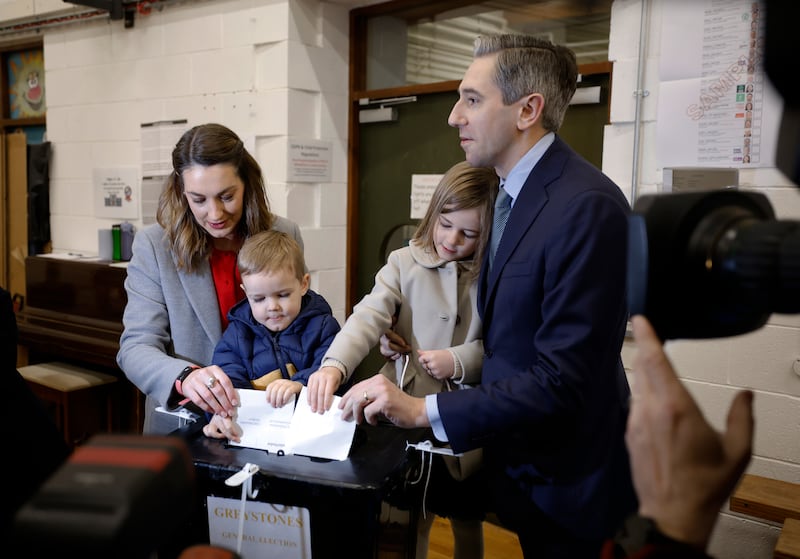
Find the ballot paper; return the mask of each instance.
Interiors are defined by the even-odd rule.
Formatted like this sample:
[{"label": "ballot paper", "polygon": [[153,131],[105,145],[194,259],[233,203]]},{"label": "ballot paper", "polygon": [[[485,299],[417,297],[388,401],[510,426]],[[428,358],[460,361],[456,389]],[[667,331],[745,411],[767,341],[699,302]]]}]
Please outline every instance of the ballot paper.
[{"label": "ballot paper", "polygon": [[248,389],[238,389],[240,404],[237,413],[237,422],[243,432],[240,442],[229,441],[231,445],[261,449],[277,453],[302,455],[335,460],[344,460],[348,457],[354,436],[356,424],[354,421],[344,421],[338,405],[341,398],[336,396],[330,409],[323,414],[313,413],[308,405],[307,390],[304,386],[297,398],[297,403],[291,401],[281,408],[275,408],[267,402],[264,391]]}]

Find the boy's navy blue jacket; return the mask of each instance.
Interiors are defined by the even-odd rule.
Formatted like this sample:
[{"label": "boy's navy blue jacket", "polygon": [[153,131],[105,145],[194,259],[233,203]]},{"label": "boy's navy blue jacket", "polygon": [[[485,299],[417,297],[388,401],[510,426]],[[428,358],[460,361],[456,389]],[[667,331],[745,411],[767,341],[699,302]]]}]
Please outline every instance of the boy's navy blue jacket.
[{"label": "boy's navy blue jacket", "polygon": [[[307,384],[309,376],[320,367],[322,358],[340,327],[327,301],[314,291],[308,290],[302,300],[300,313],[285,331],[273,333],[254,319],[246,298],[234,305],[228,315],[229,324],[215,349],[212,362],[222,368],[237,389],[260,387],[252,382],[279,370],[281,377]],[[276,373],[270,377],[278,378]]]}]

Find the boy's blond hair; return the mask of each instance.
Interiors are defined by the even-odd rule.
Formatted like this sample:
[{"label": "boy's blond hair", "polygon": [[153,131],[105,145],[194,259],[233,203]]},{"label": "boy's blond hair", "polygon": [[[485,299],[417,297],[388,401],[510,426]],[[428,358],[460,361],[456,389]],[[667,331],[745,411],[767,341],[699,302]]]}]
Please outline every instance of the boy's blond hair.
[{"label": "boy's blond hair", "polygon": [[303,251],[297,241],[287,234],[276,230],[261,231],[247,238],[243,244],[238,254],[237,263],[241,276],[262,273],[270,274],[282,270],[289,270],[298,280],[302,281],[305,274],[305,265]]}]

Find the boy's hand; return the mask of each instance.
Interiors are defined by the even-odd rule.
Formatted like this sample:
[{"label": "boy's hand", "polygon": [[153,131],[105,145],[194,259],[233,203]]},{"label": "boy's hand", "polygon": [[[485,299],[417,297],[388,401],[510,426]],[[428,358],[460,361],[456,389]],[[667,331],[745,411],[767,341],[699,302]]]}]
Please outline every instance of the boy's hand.
[{"label": "boy's hand", "polygon": [[243,430],[236,423],[235,418],[226,417],[216,414],[214,414],[208,424],[203,427],[203,432],[207,437],[219,439],[223,438],[239,442]]},{"label": "boy's hand", "polygon": [[332,404],[335,391],[338,389],[343,379],[341,371],[335,367],[326,366],[321,368],[310,375],[307,387],[308,389],[308,402],[312,411],[318,413],[323,414],[329,409]]},{"label": "boy's hand", "polygon": [[275,408],[283,407],[299,393],[302,389],[303,385],[298,382],[286,379],[277,379],[266,386],[266,400]]}]

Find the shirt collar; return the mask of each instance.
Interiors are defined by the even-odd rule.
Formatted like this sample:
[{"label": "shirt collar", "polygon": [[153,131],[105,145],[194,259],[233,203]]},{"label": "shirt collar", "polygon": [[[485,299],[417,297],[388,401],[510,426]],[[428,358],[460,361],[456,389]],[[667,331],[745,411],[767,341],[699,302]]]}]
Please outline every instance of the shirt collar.
[{"label": "shirt collar", "polygon": [[508,177],[501,181],[501,186],[512,198],[512,207],[519,195],[525,182],[533,169],[547,150],[555,140],[555,134],[552,132],[548,132],[519,160],[509,173]]}]

